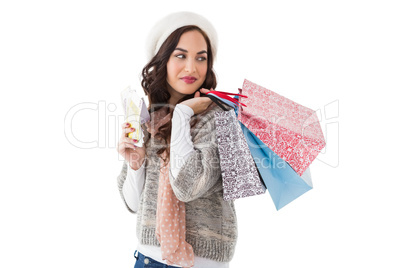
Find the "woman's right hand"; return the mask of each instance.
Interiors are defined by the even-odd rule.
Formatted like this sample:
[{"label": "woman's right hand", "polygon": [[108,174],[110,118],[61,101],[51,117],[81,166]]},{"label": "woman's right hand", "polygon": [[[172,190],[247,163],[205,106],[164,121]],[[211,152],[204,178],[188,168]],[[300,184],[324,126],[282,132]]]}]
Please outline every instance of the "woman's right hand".
[{"label": "woman's right hand", "polygon": [[128,137],[128,133],[135,131],[130,127],[129,123],[124,123],[122,126],[122,134],[119,141],[117,149],[118,153],[123,156],[132,169],[137,170],[140,168],[143,163],[145,156],[145,148],[136,146],[136,142]]}]

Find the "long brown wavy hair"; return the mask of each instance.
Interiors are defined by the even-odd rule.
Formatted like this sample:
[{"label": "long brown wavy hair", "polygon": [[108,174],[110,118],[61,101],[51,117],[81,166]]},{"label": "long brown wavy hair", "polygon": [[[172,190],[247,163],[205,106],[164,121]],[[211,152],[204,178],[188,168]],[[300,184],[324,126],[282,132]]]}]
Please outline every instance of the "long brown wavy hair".
[{"label": "long brown wavy hair", "polygon": [[[148,97],[149,103],[148,112],[152,113],[164,107],[168,102],[170,98],[170,94],[167,89],[167,64],[181,37],[184,33],[195,30],[200,32],[203,36],[207,44],[207,72],[205,81],[198,90],[202,88],[211,89],[211,88],[215,89],[217,84],[216,77],[213,68],[213,57],[210,40],[206,34],[198,27],[194,25],[189,25],[176,29],[164,42],[157,53],[142,70],[142,79],[141,84],[145,93]],[[166,146],[165,146],[157,151],[157,155],[161,157],[164,151],[166,151],[167,158],[163,160],[168,163],[170,156],[170,143],[171,129],[172,125],[170,119],[168,122],[160,127],[158,132],[154,137],[161,139]],[[193,93],[185,96],[177,102],[180,103],[186,100],[195,97]],[[171,118],[174,110],[168,105],[168,113]],[[192,121],[191,126],[192,128],[198,121],[198,119]],[[149,138],[145,144],[146,147],[150,140]]]}]

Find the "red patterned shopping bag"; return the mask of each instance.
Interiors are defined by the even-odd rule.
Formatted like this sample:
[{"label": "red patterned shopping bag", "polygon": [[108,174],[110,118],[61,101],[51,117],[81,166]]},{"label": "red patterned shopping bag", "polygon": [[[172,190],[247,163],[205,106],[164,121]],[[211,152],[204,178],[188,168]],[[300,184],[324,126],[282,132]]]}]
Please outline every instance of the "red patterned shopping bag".
[{"label": "red patterned shopping bag", "polygon": [[241,108],[238,114],[238,119],[265,144],[284,160],[301,176],[304,172],[325,146],[325,141],[318,118],[314,110],[305,107],[272,91],[247,80],[245,80],[240,93],[248,96],[248,98],[239,98],[246,106]]}]

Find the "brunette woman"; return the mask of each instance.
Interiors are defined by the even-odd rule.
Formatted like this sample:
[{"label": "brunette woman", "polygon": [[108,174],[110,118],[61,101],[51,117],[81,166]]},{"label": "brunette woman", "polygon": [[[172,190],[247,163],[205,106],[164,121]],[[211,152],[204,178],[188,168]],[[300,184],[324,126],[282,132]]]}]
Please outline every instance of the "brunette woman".
[{"label": "brunette woman", "polygon": [[217,83],[213,68],[213,63],[217,50],[217,38],[215,30],[208,20],[198,14],[187,12],[179,12],[168,15],[156,24],[149,35],[147,46],[149,62],[144,68],[142,74],[142,86],[149,100],[150,121],[142,126],[145,133],[144,146],[138,147],[135,141],[128,138],[127,133],[134,131],[127,125],[122,125],[123,133],[119,142],[118,151],[125,159],[121,173],[118,177],[118,186],[122,197],[129,211],[137,214],[137,228],[138,246],[135,256],[137,260],[134,267],[192,267],[227,268],[234,254],[237,237],[237,227],[235,210],[233,202],[223,200],[222,181],[216,137],[214,112],[221,109],[207,97],[201,97],[201,93],[205,93],[216,88]]}]

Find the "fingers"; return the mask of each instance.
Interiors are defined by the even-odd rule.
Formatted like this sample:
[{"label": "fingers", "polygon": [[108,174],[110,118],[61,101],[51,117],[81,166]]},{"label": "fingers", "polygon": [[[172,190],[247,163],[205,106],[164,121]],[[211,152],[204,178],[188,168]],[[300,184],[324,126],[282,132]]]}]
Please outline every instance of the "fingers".
[{"label": "fingers", "polygon": [[208,89],[203,88],[199,90],[201,91],[200,92],[205,94],[208,93],[208,92],[214,90],[212,88],[208,90]]},{"label": "fingers", "polygon": [[130,123],[125,123],[121,125],[122,129],[122,134],[118,144],[117,148],[116,148],[119,154],[123,156],[126,160],[128,160],[132,161],[131,157],[134,156],[134,157],[139,159],[144,157],[145,151],[143,147],[136,146],[139,141],[130,138],[126,135],[129,133],[135,131],[135,129],[131,127]]},{"label": "fingers", "polygon": [[132,126],[131,125],[130,123],[126,122],[124,123],[123,123],[121,127],[123,128],[128,127]]},{"label": "fingers", "polygon": [[122,129],[122,132],[121,139],[125,137],[127,137],[128,133],[136,131],[135,130],[135,128],[132,128],[130,124],[131,123],[125,123],[121,125]]},{"label": "fingers", "polygon": [[129,148],[135,150],[136,150],[137,146],[131,142],[125,142],[124,144],[125,148]]},{"label": "fingers", "polygon": [[[120,141],[119,146],[123,146],[123,148],[129,148],[136,150],[135,149],[138,147],[135,145],[136,143],[137,142],[127,137],[123,137]],[[122,149],[122,148],[118,148],[121,149]]]},{"label": "fingers", "polygon": [[122,142],[131,144],[135,144],[138,142],[135,140],[131,139],[127,137],[124,137],[122,140]]}]

